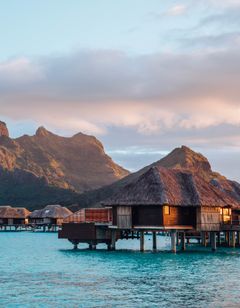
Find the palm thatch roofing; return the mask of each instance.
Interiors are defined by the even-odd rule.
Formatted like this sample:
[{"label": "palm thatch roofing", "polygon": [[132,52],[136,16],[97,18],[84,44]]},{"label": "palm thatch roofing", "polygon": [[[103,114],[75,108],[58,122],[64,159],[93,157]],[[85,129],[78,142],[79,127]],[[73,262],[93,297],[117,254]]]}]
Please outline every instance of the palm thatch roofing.
[{"label": "palm thatch roofing", "polygon": [[59,219],[63,219],[72,214],[72,212],[68,209],[65,207],[60,206],[62,205],[47,205],[45,208],[38,210],[33,211],[29,216],[31,218],[46,218]]},{"label": "palm thatch roofing", "polygon": [[223,207],[227,205],[240,208],[240,186],[237,182],[225,181],[223,187],[216,179],[217,183],[209,182],[207,180],[195,173],[173,169],[169,169],[159,166],[155,166],[139,177],[136,181],[125,186],[117,193],[102,203],[106,206],[128,205],[132,206],[145,205],[162,205],[167,204],[175,206],[214,206]]},{"label": "palm thatch roofing", "polygon": [[24,219],[28,217],[30,213],[26,208],[14,208],[8,205],[4,206],[0,206],[0,218],[13,219]]}]

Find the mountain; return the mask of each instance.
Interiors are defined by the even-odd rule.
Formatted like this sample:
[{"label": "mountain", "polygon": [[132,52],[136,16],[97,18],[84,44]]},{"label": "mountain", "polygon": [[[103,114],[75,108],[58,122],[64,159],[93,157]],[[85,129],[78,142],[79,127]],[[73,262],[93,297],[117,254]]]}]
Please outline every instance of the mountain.
[{"label": "mountain", "polygon": [[103,146],[95,137],[79,133],[69,138],[56,135],[47,130],[43,127],[38,128],[34,136],[25,135],[16,139],[10,139],[6,124],[0,121],[0,204],[9,203],[13,205],[19,205],[20,201],[25,206],[30,204],[39,205],[44,205],[50,202],[56,201],[60,201],[72,203],[79,194],[89,190],[96,189],[114,182],[128,175],[130,173],[118,165],[105,153]]},{"label": "mountain", "polygon": [[87,206],[91,206],[97,203],[100,207],[100,202],[107,199],[115,194],[119,193],[124,186],[134,183],[145,173],[152,168],[157,167],[163,167],[179,171],[186,172],[193,174],[197,174],[198,177],[200,177],[207,183],[211,186],[223,191],[232,198],[235,198],[239,203],[240,199],[240,184],[234,181],[228,180],[227,178],[216,172],[212,171],[211,166],[209,162],[206,157],[199,153],[197,153],[185,146],[183,146],[173,150],[173,151],[166,156],[160,160],[152,164],[147,166],[136,172],[131,174],[120,180],[112,184],[94,191],[87,193],[82,194],[79,198],[79,204]]}]

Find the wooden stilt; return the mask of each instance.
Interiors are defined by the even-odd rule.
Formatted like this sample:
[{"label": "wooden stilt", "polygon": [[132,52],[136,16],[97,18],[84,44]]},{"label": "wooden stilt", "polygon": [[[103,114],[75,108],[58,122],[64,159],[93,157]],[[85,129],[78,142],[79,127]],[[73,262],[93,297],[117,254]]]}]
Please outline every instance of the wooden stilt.
[{"label": "wooden stilt", "polygon": [[114,230],[112,230],[111,235],[111,250],[115,250],[116,248],[116,231]]},{"label": "wooden stilt", "polygon": [[229,231],[227,232],[228,236],[227,239],[228,237],[228,244],[227,242],[228,247],[231,247],[231,232]]},{"label": "wooden stilt", "polygon": [[238,247],[240,244],[240,232],[238,230],[237,232],[237,242],[236,243]]},{"label": "wooden stilt", "polygon": [[234,230],[233,232],[230,233],[232,233],[231,236],[231,245],[234,249],[236,245],[236,235]]},{"label": "wooden stilt", "polygon": [[78,244],[80,243],[76,242],[73,242],[74,247],[72,248],[75,250],[79,249],[78,248]]},{"label": "wooden stilt", "polygon": [[201,232],[202,244],[202,246],[206,247],[207,245],[207,243],[206,232]]},{"label": "wooden stilt", "polygon": [[211,244],[212,251],[216,251],[216,232],[210,232]]},{"label": "wooden stilt", "polygon": [[176,245],[179,246],[180,242],[180,236],[178,231],[176,234]]},{"label": "wooden stilt", "polygon": [[140,233],[140,251],[143,252],[144,250],[144,233],[142,230]]},{"label": "wooden stilt", "polygon": [[185,233],[186,232],[182,232],[181,235],[181,250],[184,251],[186,250]]},{"label": "wooden stilt", "polygon": [[172,230],[171,233],[171,251],[174,253],[176,253],[176,241],[177,239],[176,234],[177,234],[176,230]]},{"label": "wooden stilt", "polygon": [[152,235],[153,247],[153,251],[156,251],[157,249],[157,239],[156,232],[153,232]]},{"label": "wooden stilt", "polygon": [[217,234],[217,246],[221,246],[221,235],[219,231]]}]

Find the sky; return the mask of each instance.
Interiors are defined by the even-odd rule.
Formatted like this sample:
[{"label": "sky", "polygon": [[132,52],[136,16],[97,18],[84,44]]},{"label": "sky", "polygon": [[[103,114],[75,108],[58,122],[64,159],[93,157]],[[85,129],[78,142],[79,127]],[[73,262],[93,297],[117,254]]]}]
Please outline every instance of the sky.
[{"label": "sky", "polygon": [[132,171],[136,170],[162,157],[178,146],[186,145],[208,157],[213,168],[232,179],[240,180],[240,29],[240,0],[130,0],[113,1],[109,0],[20,0],[0,1],[0,120],[7,122],[12,138],[25,134],[33,135],[37,127],[43,126],[55,133],[70,136],[80,131],[87,134],[94,135],[102,141],[108,154],[117,162]]}]

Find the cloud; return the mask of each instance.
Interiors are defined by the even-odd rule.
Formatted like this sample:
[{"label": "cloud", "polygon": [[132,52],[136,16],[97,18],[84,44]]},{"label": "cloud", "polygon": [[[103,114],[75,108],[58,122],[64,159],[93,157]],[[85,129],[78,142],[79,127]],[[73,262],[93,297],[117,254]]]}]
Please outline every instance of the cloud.
[{"label": "cloud", "polygon": [[166,15],[173,16],[183,15],[186,12],[187,8],[185,5],[176,5],[172,7],[166,11]]},{"label": "cloud", "polygon": [[[125,128],[127,132],[125,136],[118,144],[126,145],[128,139],[132,143],[144,136],[145,146],[153,146],[154,142],[166,146],[168,140],[171,144],[188,143],[200,145],[206,144],[210,147],[226,144],[230,147],[235,145],[240,146],[239,128],[240,124],[240,90],[239,86],[240,72],[240,48],[229,48],[223,51],[183,54],[163,53],[135,56],[130,56],[122,52],[110,50],[88,51],[81,51],[74,54],[57,57],[41,57],[37,59],[13,59],[0,64],[0,105],[1,115],[16,120],[32,120],[55,131],[65,131],[68,135],[80,131],[100,136],[113,136],[114,128],[119,129]],[[231,136],[226,134],[225,126],[232,126]],[[211,133],[215,129],[215,136]]]},{"label": "cloud", "polygon": [[21,58],[14,59],[0,63],[0,80],[3,84],[3,82],[10,83],[19,83],[21,84],[25,82],[32,82],[32,81],[41,79],[43,77],[41,69],[35,62],[34,64],[28,59],[23,57]]}]

